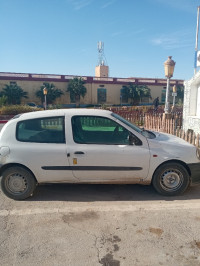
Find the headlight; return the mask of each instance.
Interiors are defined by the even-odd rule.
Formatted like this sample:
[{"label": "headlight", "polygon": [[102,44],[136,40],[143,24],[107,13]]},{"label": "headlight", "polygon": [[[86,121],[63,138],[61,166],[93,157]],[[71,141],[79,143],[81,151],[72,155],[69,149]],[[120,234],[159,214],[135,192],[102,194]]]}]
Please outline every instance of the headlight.
[{"label": "headlight", "polygon": [[198,159],[200,160],[200,148],[197,148],[196,153]]}]

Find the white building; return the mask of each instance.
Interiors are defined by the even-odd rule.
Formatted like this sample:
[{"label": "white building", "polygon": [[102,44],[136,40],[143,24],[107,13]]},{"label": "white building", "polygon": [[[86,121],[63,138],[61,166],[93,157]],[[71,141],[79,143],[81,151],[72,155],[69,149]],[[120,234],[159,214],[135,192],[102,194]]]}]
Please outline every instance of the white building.
[{"label": "white building", "polygon": [[183,115],[183,128],[185,131],[188,130],[192,130],[196,133],[200,133],[200,71],[196,73],[192,79],[184,82],[184,87],[185,85],[184,92],[184,96]]}]

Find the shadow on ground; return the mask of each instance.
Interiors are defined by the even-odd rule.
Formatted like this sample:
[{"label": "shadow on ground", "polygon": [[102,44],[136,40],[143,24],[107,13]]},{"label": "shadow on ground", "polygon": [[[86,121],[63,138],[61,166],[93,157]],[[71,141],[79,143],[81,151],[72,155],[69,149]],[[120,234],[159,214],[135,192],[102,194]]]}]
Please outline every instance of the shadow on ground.
[{"label": "shadow on ground", "polygon": [[72,184],[49,184],[47,185],[42,185],[38,186],[34,195],[34,196],[29,199],[29,201],[65,201],[84,202],[107,201],[149,201],[156,200],[154,201],[163,200],[168,201],[179,200],[183,200],[200,199],[200,185],[198,186],[191,187],[182,195],[174,197],[170,197],[162,196],[157,193],[152,186],[132,185],[104,185]]}]

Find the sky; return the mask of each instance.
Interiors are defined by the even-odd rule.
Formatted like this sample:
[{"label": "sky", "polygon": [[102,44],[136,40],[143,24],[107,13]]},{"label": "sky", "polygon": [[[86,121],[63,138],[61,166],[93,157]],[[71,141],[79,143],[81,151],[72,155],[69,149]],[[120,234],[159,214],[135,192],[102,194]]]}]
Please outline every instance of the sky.
[{"label": "sky", "polygon": [[0,0],[0,72],[76,75],[81,76],[95,76],[95,67],[98,63],[98,56],[97,45],[98,41],[104,42],[104,52],[109,69],[109,76],[125,78],[130,77],[157,78],[164,78],[164,63],[170,55],[176,63],[173,78],[187,80],[193,77],[194,71],[194,59],[197,17],[197,8],[200,4],[200,0],[74,0]]}]

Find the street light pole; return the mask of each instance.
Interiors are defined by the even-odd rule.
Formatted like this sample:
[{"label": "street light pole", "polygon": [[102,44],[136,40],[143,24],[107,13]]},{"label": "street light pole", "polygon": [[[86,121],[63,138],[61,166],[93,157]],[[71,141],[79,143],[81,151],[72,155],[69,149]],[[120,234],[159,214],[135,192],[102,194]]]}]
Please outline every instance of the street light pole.
[{"label": "street light pole", "polygon": [[166,95],[165,104],[165,108],[164,109],[165,113],[168,113],[166,114],[170,113],[170,106],[169,99],[170,85],[170,79],[171,78],[167,77],[167,82]]},{"label": "street light pole", "polygon": [[170,104],[169,100],[170,84],[170,79],[173,75],[175,64],[175,63],[172,59],[171,60],[172,56],[169,56],[167,60],[164,63],[165,72],[165,76],[167,79],[166,97],[165,102],[165,110],[164,108],[165,114],[170,114]]},{"label": "street light pole", "polygon": [[173,94],[172,92],[173,100],[173,105],[172,107],[174,110],[175,106],[175,98],[177,95],[177,88],[175,84],[173,87]]},{"label": "street light pole", "polygon": [[44,87],[43,91],[45,103],[44,101],[44,108],[46,111],[47,107],[47,99],[46,95],[47,97],[47,92],[48,92],[46,87]]}]

